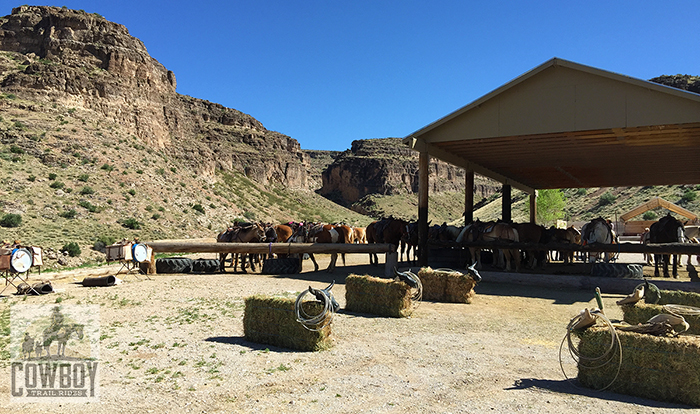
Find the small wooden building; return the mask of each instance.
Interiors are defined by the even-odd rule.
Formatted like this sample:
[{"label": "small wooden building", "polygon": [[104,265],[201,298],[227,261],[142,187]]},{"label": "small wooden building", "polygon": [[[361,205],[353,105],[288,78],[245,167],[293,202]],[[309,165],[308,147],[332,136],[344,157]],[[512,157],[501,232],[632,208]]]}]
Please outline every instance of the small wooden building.
[{"label": "small wooden building", "polygon": [[645,229],[650,227],[656,220],[630,220],[650,210],[661,207],[687,218],[687,224],[696,224],[698,219],[697,215],[679,206],[659,197],[655,197],[650,200],[638,206],[626,213],[620,216],[623,227],[622,235],[638,235],[643,233]]}]

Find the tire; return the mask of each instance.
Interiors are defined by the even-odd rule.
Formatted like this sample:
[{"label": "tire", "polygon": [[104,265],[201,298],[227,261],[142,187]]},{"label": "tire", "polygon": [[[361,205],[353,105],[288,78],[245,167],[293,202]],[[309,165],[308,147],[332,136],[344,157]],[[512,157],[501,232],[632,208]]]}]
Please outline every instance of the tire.
[{"label": "tire", "polygon": [[156,259],[156,273],[189,273],[192,271],[193,263],[192,259],[180,257],[169,257],[171,258]]},{"label": "tire", "polygon": [[219,271],[220,261],[217,259],[197,259],[192,261],[192,273],[218,273]]},{"label": "tire", "polygon": [[299,273],[299,258],[278,258],[276,259],[268,259],[264,261],[261,273],[264,274],[294,274]]},{"label": "tire", "polygon": [[620,278],[639,279],[643,279],[643,269],[642,265],[636,264],[614,263],[595,263],[591,270],[591,276],[600,277]]}]

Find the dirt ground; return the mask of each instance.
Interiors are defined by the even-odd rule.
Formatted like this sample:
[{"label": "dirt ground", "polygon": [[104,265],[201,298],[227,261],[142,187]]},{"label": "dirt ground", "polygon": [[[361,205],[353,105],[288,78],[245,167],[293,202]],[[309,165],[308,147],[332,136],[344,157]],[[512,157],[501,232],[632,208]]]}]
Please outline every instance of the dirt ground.
[{"label": "dirt ground", "polygon": [[[344,305],[344,279],[349,273],[383,275],[383,267],[370,267],[365,255],[348,255],[348,266],[339,265],[334,274],[309,272],[312,264],[304,262],[305,273],[289,276],[273,276],[256,274],[176,275],[154,275],[149,279],[128,275],[125,282],[111,287],[85,288],[78,283],[86,276],[117,272],[115,267],[66,272],[52,275],[55,293],[39,297],[6,296],[0,299],[0,313],[12,306],[26,304],[92,304],[100,306],[100,398],[98,403],[16,403],[10,401],[10,365],[0,367],[0,412],[121,413],[199,412],[330,413],[381,412],[477,413],[481,412],[594,413],[676,413],[689,407],[580,388],[565,378],[560,367],[558,352],[569,320],[585,307],[595,307],[594,292],[558,290],[492,283],[478,284],[473,304],[421,303],[411,318],[383,318],[340,311],[332,322],[334,347],[322,352],[299,352],[248,342],[242,334],[243,298],[256,293],[295,295],[310,286],[323,287],[335,279],[334,295]],[[602,295],[609,318],[621,320],[622,314],[614,303],[621,295]],[[564,356],[564,367],[569,377],[576,377],[576,368],[568,354]],[[322,269],[329,258],[321,257]]]}]

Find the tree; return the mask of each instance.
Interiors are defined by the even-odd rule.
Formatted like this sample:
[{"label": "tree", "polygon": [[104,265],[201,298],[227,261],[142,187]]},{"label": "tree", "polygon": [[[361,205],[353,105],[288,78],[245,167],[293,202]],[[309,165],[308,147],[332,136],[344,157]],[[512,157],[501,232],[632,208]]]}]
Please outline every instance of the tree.
[{"label": "tree", "polygon": [[[566,200],[562,192],[558,189],[547,189],[543,190],[539,190],[536,200],[536,222],[546,226],[551,224],[556,220],[564,217],[564,209],[566,205]],[[527,211],[529,214],[529,205],[527,205]]]}]

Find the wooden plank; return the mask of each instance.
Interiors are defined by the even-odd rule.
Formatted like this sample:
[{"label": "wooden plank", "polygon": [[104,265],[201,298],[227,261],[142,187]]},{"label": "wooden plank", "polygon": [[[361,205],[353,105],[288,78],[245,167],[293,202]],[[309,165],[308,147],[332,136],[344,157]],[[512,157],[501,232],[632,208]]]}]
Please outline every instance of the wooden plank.
[{"label": "wooden plank", "polygon": [[478,247],[486,249],[494,248],[507,249],[522,249],[551,251],[555,250],[569,252],[595,252],[628,253],[672,254],[677,254],[700,255],[700,244],[686,243],[650,244],[645,245],[636,243],[604,244],[595,243],[584,246],[574,244],[552,243],[543,244],[523,243],[485,242],[465,242],[461,243],[449,242],[430,241],[429,245],[436,247]]},{"label": "wooden plank", "polygon": [[383,253],[396,251],[396,246],[389,244],[380,244],[376,243],[368,244],[317,243],[227,243],[205,242],[179,241],[162,240],[160,241],[145,242],[154,252],[165,253],[233,253],[266,254],[270,253],[279,254],[298,254],[309,253],[320,254],[343,253]]}]

